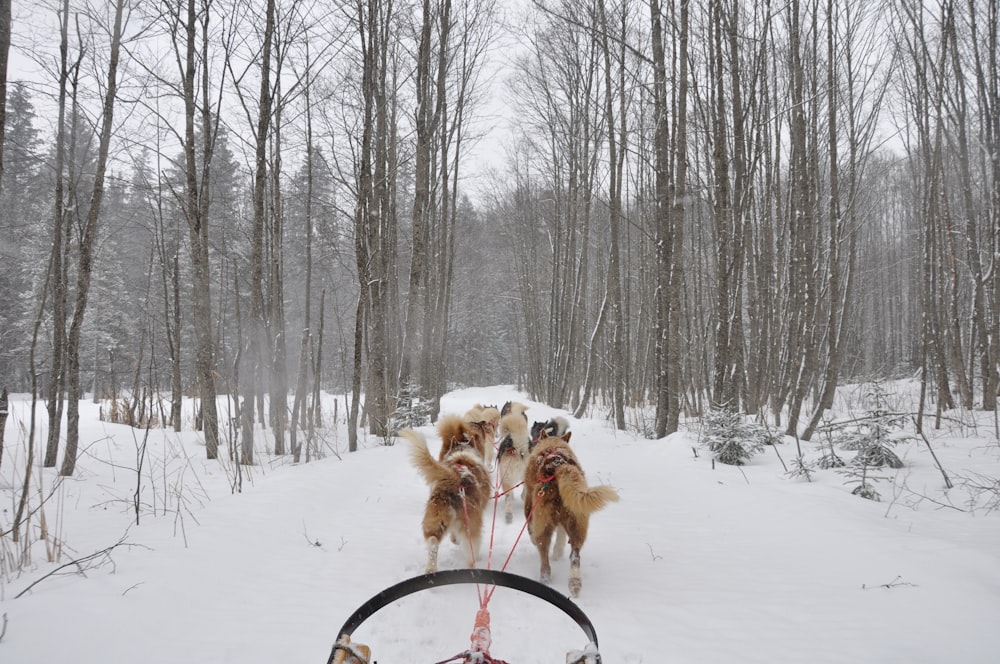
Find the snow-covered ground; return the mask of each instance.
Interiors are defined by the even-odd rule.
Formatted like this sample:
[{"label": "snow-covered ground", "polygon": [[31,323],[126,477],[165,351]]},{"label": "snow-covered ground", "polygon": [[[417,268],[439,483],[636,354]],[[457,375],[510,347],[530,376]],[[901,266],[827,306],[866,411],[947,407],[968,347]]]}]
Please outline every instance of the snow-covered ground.
[{"label": "snow-covered ground", "polygon": [[[796,452],[794,442],[767,449],[741,468],[714,463],[693,429],[653,441],[611,429],[602,419],[570,419],[575,449],[591,483],[613,484],[622,500],[594,515],[582,556],[583,591],[577,602],[595,624],[604,663],[832,662],[1000,662],[1000,514],[990,508],[997,494],[974,495],[963,478],[1000,478],[1000,452],[990,414],[963,412],[930,439],[956,486],[947,492],[927,446],[919,440],[898,445],[905,467],[880,473],[881,503],[852,496],[843,476],[833,470],[814,471],[811,481],[785,473]],[[428,489],[409,463],[405,443],[385,447],[376,439],[363,440],[360,452],[347,454],[344,421],[324,428],[326,458],[296,467],[259,449],[257,466],[245,472],[242,494],[231,492],[236,470],[227,460],[207,462],[198,433],[151,430],[140,472],[136,471],[145,432],[99,421],[97,406],[85,402],[80,437],[86,448],[74,477],[57,483],[54,472],[34,473],[35,494],[53,492],[43,510],[49,541],[38,541],[41,512],[32,517],[32,562],[20,571],[11,568],[20,555],[8,537],[0,541],[4,564],[0,587],[0,663],[28,663],[325,662],[340,626],[359,605],[387,586],[422,573],[426,558],[420,523]],[[475,586],[448,586],[404,597],[376,614],[355,632],[355,641],[370,644],[379,663],[439,662],[467,649],[478,602]],[[517,664],[564,662],[566,652],[584,647],[585,635],[564,613],[529,595],[500,587],[491,600],[493,656]],[[12,399],[0,484],[0,529],[9,528],[16,510],[28,417],[27,401]],[[476,402],[496,404],[512,399],[527,403],[530,421],[564,413],[531,401],[508,386],[463,389],[446,395],[442,412],[462,413]],[[501,514],[495,528],[492,567],[500,567],[519,535],[523,519],[505,525]],[[508,571],[537,579],[538,555],[525,535],[513,554]],[[462,552],[445,542],[439,560],[443,569],[461,566]],[[569,563],[555,562],[552,585],[565,593]],[[821,453],[813,442],[803,446],[810,460]],[[133,498],[138,488],[142,504],[137,524]]]}]

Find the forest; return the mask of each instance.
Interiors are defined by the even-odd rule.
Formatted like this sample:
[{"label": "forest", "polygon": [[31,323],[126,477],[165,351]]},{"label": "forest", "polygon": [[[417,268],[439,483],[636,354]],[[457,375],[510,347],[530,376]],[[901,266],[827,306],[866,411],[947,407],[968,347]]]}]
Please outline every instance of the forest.
[{"label": "forest", "polygon": [[[31,395],[48,427],[39,462],[72,476],[78,453],[80,399],[108,400],[107,419],[140,427],[198,428],[209,459],[225,452],[253,465],[255,434],[268,429],[275,453],[308,459],[315,426],[322,426],[320,391],[346,395],[352,450],[360,429],[388,437],[399,414],[423,405],[436,418],[441,395],[463,385],[514,385],[550,407],[601,413],[617,427],[658,439],[711,409],[745,413],[808,441],[844,382],[905,377],[920,379],[920,425],[935,426],[950,408],[997,410],[1000,335],[1000,0],[611,0],[354,0],[38,0],[0,0],[0,294],[0,388]],[[195,421],[181,421],[184,396],[201,403]]]}]

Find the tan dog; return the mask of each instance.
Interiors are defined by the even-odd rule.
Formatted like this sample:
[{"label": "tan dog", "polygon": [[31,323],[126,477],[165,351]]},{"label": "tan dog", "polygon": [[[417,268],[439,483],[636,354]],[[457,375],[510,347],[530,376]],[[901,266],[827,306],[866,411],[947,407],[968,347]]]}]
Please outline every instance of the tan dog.
[{"label": "tan dog", "polygon": [[494,406],[484,406],[477,403],[464,414],[462,419],[469,423],[478,423],[483,425],[486,444],[484,459],[488,468],[492,465],[495,450],[494,446],[494,442],[501,417],[499,409]]},{"label": "tan dog", "polygon": [[526,491],[525,510],[529,534],[538,549],[541,561],[540,579],[547,584],[551,579],[549,548],[554,533],[557,539],[551,551],[553,559],[561,559],[568,535],[570,547],[569,591],[572,597],[578,596],[582,586],[580,566],[580,551],[587,537],[590,514],[619,499],[617,492],[610,486],[604,485],[588,487],[580,462],[568,445],[572,432],[567,432],[560,437],[542,437],[536,445],[529,458],[525,478]]},{"label": "tan dog", "polygon": [[456,415],[446,415],[439,418],[437,430],[442,442],[438,460],[444,461],[447,456],[456,451],[464,449],[473,449],[484,461],[491,457],[493,450],[492,441],[494,429],[484,421],[469,421]]},{"label": "tan dog", "polygon": [[428,555],[425,572],[437,571],[438,548],[446,532],[453,541],[465,550],[467,565],[473,567],[480,550],[484,511],[492,496],[491,480],[483,460],[483,436],[473,425],[465,428],[461,418],[447,418],[438,425],[442,440],[441,460],[434,459],[428,448],[426,438],[420,433],[410,429],[401,430],[399,435],[411,442],[410,455],[411,461],[432,489],[426,505],[422,526]]},{"label": "tan dog", "polygon": [[497,471],[503,491],[505,507],[505,521],[511,524],[513,520],[513,489],[520,483],[524,481],[531,441],[528,429],[527,420],[521,413],[511,413],[502,417],[500,421],[500,434],[501,442],[498,449],[497,466]]},{"label": "tan dog", "polygon": [[520,414],[526,418],[525,411],[529,408],[525,405],[518,402],[507,401],[502,407],[500,411],[501,417],[514,413],[515,414]]}]

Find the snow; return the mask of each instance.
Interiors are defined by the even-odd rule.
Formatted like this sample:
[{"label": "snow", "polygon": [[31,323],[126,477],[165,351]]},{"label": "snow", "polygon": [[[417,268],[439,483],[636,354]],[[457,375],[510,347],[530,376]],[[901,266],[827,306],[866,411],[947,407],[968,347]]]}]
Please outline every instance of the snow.
[{"label": "snow", "polygon": [[[576,601],[595,626],[604,663],[651,662],[1000,662],[1000,515],[960,480],[966,476],[1000,477],[1000,452],[989,413],[962,413],[980,424],[932,431],[931,443],[957,486],[947,491],[925,443],[910,439],[897,446],[904,468],[880,473],[881,503],[852,496],[842,474],[816,470],[811,481],[787,475],[782,464],[795,456],[794,442],[767,449],[741,468],[714,463],[698,442],[696,426],[660,440],[647,440],[531,401],[508,385],[457,390],[444,397],[442,412],[461,414],[475,403],[524,402],[531,421],[562,414],[571,422],[572,444],[591,482],[613,484],[622,500],[595,514],[581,555],[583,591]],[[151,430],[140,482],[143,508],[137,525],[133,505],[142,432],[99,421],[97,405],[82,402],[81,445],[88,446],[74,477],[59,483],[52,469],[41,473],[45,493],[57,487],[44,509],[49,532],[63,543],[60,559],[48,563],[33,520],[33,562],[21,571],[12,570],[13,544],[0,540],[0,553],[7,558],[0,581],[0,613],[6,616],[0,663],[67,662],[82,664],[117,662],[326,662],[340,627],[359,605],[384,588],[421,573],[427,557],[419,526],[428,489],[408,460],[405,441],[390,447],[368,437],[358,453],[346,453],[346,424],[326,426],[326,458],[300,466],[258,450],[259,465],[245,471],[242,494],[231,492],[236,470],[228,460],[207,461],[198,433]],[[377,662],[439,662],[467,649],[478,605],[476,586],[440,587],[406,597],[379,611],[354,633],[354,641],[371,645]],[[491,599],[492,655],[512,663],[564,663],[567,652],[586,647],[584,632],[559,610],[529,595],[499,587]],[[0,483],[3,528],[9,528],[16,508],[14,467],[23,468],[29,404],[12,397]],[[500,568],[521,532],[522,518],[505,525],[500,505],[490,566]],[[537,579],[539,557],[524,534],[506,570]],[[463,553],[446,541],[438,559],[443,570],[462,565]],[[552,587],[567,593],[568,562],[554,561]],[[43,579],[59,566],[121,543],[106,554]],[[810,458],[819,458],[819,445],[803,443]]]}]

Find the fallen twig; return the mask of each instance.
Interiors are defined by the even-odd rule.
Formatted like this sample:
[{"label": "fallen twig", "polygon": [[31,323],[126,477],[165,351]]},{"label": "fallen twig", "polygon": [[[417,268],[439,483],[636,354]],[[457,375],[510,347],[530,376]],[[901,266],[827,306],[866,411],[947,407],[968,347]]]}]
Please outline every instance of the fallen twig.
[{"label": "fallen twig", "polygon": [[917,423],[915,416],[914,419],[914,423],[918,433],[924,441],[928,448],[933,458],[936,465],[944,478],[946,488],[951,489],[953,485],[946,472],[937,457],[927,437]]},{"label": "fallen twig", "polygon": [[20,598],[38,584],[68,567],[75,566],[79,568],[80,573],[83,573],[86,569],[83,564],[99,558],[108,556],[112,551],[120,546],[125,546],[130,547],[138,545],[125,542],[126,533],[118,542],[106,548],[83,557],[68,562],[52,570],[32,583],[23,590],[14,596],[14,600]]},{"label": "fallen twig", "polygon": [[896,578],[889,582],[870,587],[865,584],[862,584],[862,589],[868,590],[874,588],[883,588],[890,589],[901,586],[908,586],[915,587],[916,584],[901,581],[901,576],[897,576]]}]

